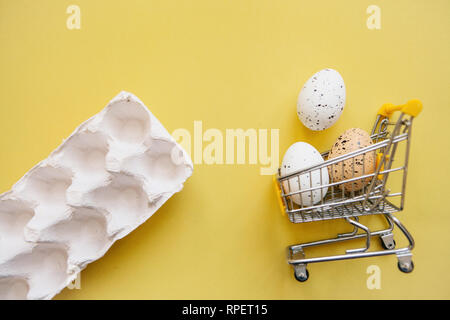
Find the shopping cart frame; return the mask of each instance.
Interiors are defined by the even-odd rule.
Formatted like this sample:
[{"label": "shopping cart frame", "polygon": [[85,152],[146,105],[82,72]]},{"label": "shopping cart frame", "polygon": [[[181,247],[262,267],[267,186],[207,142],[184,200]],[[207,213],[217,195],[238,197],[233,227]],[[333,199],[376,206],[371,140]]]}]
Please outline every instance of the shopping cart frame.
[{"label": "shopping cart frame", "polygon": [[[354,227],[352,232],[339,234],[333,238],[287,246],[287,262],[294,267],[294,276],[298,281],[303,282],[309,279],[308,264],[313,263],[391,255],[396,255],[398,260],[398,268],[403,272],[408,273],[413,271],[412,251],[415,245],[412,235],[394,214],[403,210],[404,206],[410,147],[412,123],[414,118],[422,111],[422,103],[417,100],[412,100],[403,105],[384,104],[379,110],[371,133],[372,145],[366,147],[323,162],[319,164],[282,176],[280,167],[274,179],[281,211],[288,215],[291,222],[296,223],[337,219],[344,219]],[[306,248],[364,238],[366,242],[365,247],[346,250],[345,254],[307,258],[305,252]],[[354,162],[352,168],[353,172],[352,177],[339,181],[333,181],[330,174],[331,182],[323,184],[321,170],[328,170],[338,165],[345,165],[350,159]],[[389,226],[381,230],[373,231],[359,221],[359,217],[377,214],[383,216]],[[400,192],[392,192],[387,188],[389,175],[398,171],[403,172]],[[393,166],[397,148],[400,143],[406,143],[404,162],[402,166]],[[408,246],[396,249],[396,243],[394,239],[394,227],[398,227],[408,242]],[[313,199],[313,191],[321,191],[321,201],[312,205],[303,205],[304,194],[310,194],[310,199]],[[366,157],[372,153],[376,153],[376,163],[373,172],[364,173]],[[343,186],[365,179],[367,185],[360,190],[347,192]],[[378,237],[385,250],[369,251],[373,237]],[[312,178],[313,173],[319,171],[321,185],[313,187]],[[362,162],[363,172],[355,176],[355,158]],[[310,179],[310,187],[305,189],[301,188],[300,180],[302,176]],[[390,122],[391,115],[396,111],[400,111],[400,115],[395,122]],[[392,197],[401,197],[399,206],[388,199]],[[298,181],[298,190],[290,190],[292,181]],[[321,154],[325,158],[329,155],[329,150]],[[393,131],[388,130],[393,125]],[[297,201],[292,200],[297,196]],[[362,233],[357,232],[362,229]]]}]

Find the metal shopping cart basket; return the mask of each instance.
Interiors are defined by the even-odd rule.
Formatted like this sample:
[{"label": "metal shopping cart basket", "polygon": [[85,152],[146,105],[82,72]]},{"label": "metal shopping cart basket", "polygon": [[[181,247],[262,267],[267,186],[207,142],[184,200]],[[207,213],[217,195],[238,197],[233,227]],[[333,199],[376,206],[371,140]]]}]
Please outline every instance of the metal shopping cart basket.
[{"label": "metal shopping cart basket", "polygon": [[[389,255],[395,254],[398,259],[398,266],[401,271],[407,273],[411,272],[414,268],[411,251],[414,247],[414,239],[397,217],[392,214],[403,210],[405,197],[412,124],[414,119],[422,109],[422,103],[417,100],[412,100],[403,105],[384,104],[380,109],[371,133],[373,144],[369,146],[287,175],[281,177],[280,168],[274,178],[281,210],[287,214],[291,222],[298,223],[336,219],[344,219],[353,226],[353,232],[338,234],[336,238],[332,238],[289,246],[287,250],[287,262],[294,267],[294,274],[297,281],[304,282],[310,277],[306,266],[311,263]],[[307,258],[305,254],[305,248],[363,238],[365,242],[365,247],[346,250],[345,254]],[[343,165],[349,161],[353,161],[353,173],[349,179],[334,182],[331,173],[329,183],[313,186],[311,178],[314,171],[327,170],[335,166]],[[388,226],[382,230],[373,231],[359,221],[359,217],[377,214],[384,218]],[[294,195],[301,199],[304,193],[312,195],[315,190],[325,193],[320,202],[307,206],[293,200]],[[376,157],[374,168],[368,172],[364,172],[365,164],[361,173],[355,174],[355,161],[363,161],[371,153],[375,153]],[[399,228],[410,244],[406,247],[396,248],[393,231],[395,226]],[[370,251],[371,240],[376,237],[380,238],[384,251]],[[350,191],[343,185],[356,182],[362,180],[364,188],[357,191]],[[300,181],[300,177],[309,179],[310,183],[307,189]],[[401,111],[396,121],[390,120],[395,111]],[[298,189],[290,190],[293,181],[297,181]],[[395,174],[398,179],[396,186],[390,177]],[[329,151],[321,154],[326,160]],[[391,190],[391,181],[395,190]],[[319,174],[321,181],[323,174]]]}]

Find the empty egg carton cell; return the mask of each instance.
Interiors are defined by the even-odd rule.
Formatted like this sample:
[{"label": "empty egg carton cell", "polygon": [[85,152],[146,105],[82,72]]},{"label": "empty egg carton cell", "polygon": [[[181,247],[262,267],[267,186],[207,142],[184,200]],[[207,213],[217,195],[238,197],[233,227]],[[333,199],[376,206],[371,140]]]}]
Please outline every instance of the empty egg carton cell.
[{"label": "empty egg carton cell", "polygon": [[182,184],[186,175],[189,174],[191,169],[184,164],[185,159],[184,150],[178,145],[174,141],[170,141],[161,139],[151,139],[151,142],[147,142],[149,149],[142,154],[125,159],[123,165],[123,170],[137,176],[143,177],[147,177],[145,188],[152,196],[157,196],[161,193],[177,191],[182,188]]},{"label": "empty egg carton cell", "polygon": [[27,280],[28,289],[27,298],[32,299],[46,299],[51,298],[53,292],[62,288],[68,284],[67,263],[67,252],[65,247],[55,244],[46,244],[36,244],[31,251],[21,253],[0,265],[0,273],[2,278],[9,277],[19,277]]},{"label": "empty egg carton cell", "polygon": [[75,265],[81,269],[88,263],[101,257],[109,248],[112,242],[107,233],[107,229],[109,214],[107,211],[88,207],[71,208],[71,213],[69,217],[43,230],[40,234],[38,241],[60,243],[68,246],[68,261],[70,265]]},{"label": "empty egg carton cell", "polygon": [[114,102],[109,105],[103,118],[101,128],[109,133],[116,139],[122,142],[132,144],[138,144],[143,142],[149,133],[151,128],[151,121],[148,113],[139,102],[126,98]]},{"label": "empty egg carton cell", "polygon": [[72,172],[69,168],[57,167],[43,164],[34,168],[20,181],[13,188],[14,192],[19,198],[30,202],[34,204],[35,214],[27,226],[30,229],[37,230],[41,229],[54,222],[67,216],[69,209],[67,205],[66,192],[72,182]]},{"label": "empty egg carton cell", "polygon": [[149,201],[148,196],[144,191],[142,187],[142,182],[130,175],[122,173],[111,173],[111,179],[107,185],[98,188],[90,192],[83,198],[83,202],[89,205],[104,208],[111,214],[108,226],[108,233],[113,234],[132,225],[139,216],[147,214]]},{"label": "empty egg carton cell", "polygon": [[69,138],[59,150],[52,155],[52,160],[72,169],[73,173],[72,183],[67,190],[67,198],[69,203],[76,205],[79,203],[82,194],[97,187],[99,185],[106,184],[109,178],[109,174],[105,167],[105,160],[109,150],[109,146],[107,136],[100,132],[93,132],[86,130]]},{"label": "empty egg carton cell", "polygon": [[65,143],[52,157],[56,159],[66,166],[72,168],[76,175],[86,178],[105,173],[105,158],[109,150],[107,136],[100,132],[83,131],[69,138]]},{"label": "empty egg carton cell", "polygon": [[6,260],[18,252],[30,249],[32,245],[24,240],[23,230],[34,214],[34,211],[30,205],[30,204],[24,201],[15,199],[7,199],[6,195],[0,198],[0,263],[5,260]]},{"label": "empty egg carton cell", "polygon": [[23,278],[11,276],[12,277],[0,277],[0,300],[23,300],[27,299],[29,288],[27,280]]}]

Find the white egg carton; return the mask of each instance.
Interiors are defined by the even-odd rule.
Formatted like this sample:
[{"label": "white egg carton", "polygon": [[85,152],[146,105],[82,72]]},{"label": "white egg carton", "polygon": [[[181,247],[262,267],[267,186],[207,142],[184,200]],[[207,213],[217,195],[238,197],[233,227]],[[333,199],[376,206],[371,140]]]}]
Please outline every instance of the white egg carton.
[{"label": "white egg carton", "polygon": [[121,92],[99,113],[83,123],[46,159],[37,164],[18,181],[11,190],[0,195],[0,299],[51,299],[76,278],[79,272],[91,262],[102,257],[115,241],[127,235],[151,216],[175,193],[181,190],[184,182],[193,173],[193,165],[189,156],[138,98],[131,93]]}]

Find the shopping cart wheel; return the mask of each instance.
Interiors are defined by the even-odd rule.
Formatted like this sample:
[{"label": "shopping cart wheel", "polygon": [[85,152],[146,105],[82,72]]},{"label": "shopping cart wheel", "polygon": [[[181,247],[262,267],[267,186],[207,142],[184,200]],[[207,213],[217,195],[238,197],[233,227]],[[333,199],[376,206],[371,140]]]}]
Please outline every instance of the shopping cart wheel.
[{"label": "shopping cart wheel", "polygon": [[300,282],[304,282],[308,280],[309,276],[309,273],[307,269],[305,268],[301,271],[299,270],[298,272],[294,267],[294,276],[296,280]]},{"label": "shopping cart wheel", "polygon": [[398,265],[398,267],[401,272],[408,273],[412,272],[414,268],[414,264],[411,260],[410,263],[401,263],[399,260]]}]

